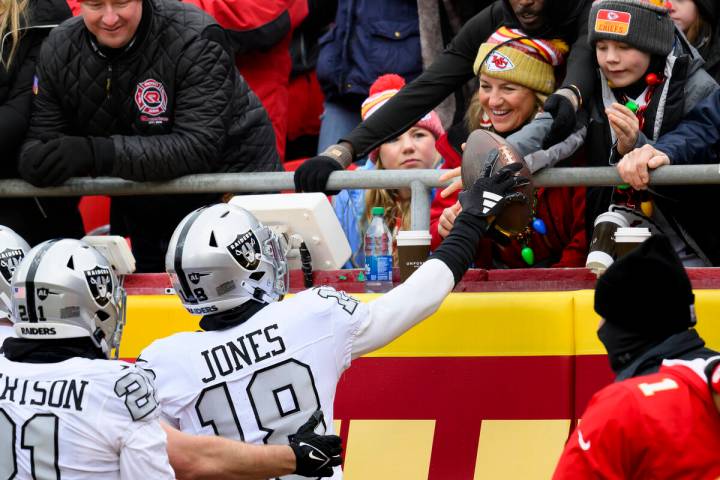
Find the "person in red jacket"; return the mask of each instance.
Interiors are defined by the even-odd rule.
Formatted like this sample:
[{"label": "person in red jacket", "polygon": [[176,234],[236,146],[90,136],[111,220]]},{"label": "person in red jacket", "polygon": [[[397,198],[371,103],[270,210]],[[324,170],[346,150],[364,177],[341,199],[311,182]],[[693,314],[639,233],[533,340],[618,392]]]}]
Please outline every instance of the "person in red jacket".
[{"label": "person in red jacket", "polygon": [[[521,31],[501,27],[479,49],[474,68],[479,77],[480,88],[468,109],[468,129],[485,128],[505,137],[529,122],[540,112],[545,98],[555,87],[554,67],[562,63],[567,46],[558,41],[520,38],[525,34]],[[541,220],[545,228],[528,229],[522,238],[515,238],[505,246],[488,238],[483,239],[477,251],[475,265],[480,268],[583,267],[588,252],[584,224],[585,188],[537,188],[535,192],[535,218]],[[430,230],[432,238],[431,249],[435,249],[449,232],[460,209],[456,192],[445,197],[439,190],[431,205],[431,217]],[[464,128],[454,128],[437,141],[436,148],[445,160],[443,169],[452,169],[461,166],[461,155],[455,146],[458,136],[465,137]]]},{"label": "person in red jacket", "polygon": [[715,479],[720,477],[720,356],[710,360],[697,359],[692,361],[666,360],[658,373],[626,380],[606,387],[593,397],[578,426],[570,437],[554,473],[553,480],[614,479],[622,480],[643,479]]},{"label": "person in red jacket", "polygon": [[[576,429],[571,435],[556,470],[554,479],[720,479],[720,411],[720,353],[707,348],[696,331],[695,299],[690,280],[669,238],[663,235],[653,235],[639,246],[612,264],[598,280],[595,290],[594,309],[602,317],[596,334],[606,348],[611,368],[617,375],[616,382],[594,395]],[[713,402],[707,380],[716,394]]]},{"label": "person in red jacket", "polygon": [[236,65],[250,87],[259,98],[270,118],[275,132],[277,149],[281,159],[284,159],[288,122],[288,92],[291,69],[291,59],[289,50],[292,32],[308,15],[308,0],[183,0],[197,6],[209,14],[226,30],[236,55]]}]

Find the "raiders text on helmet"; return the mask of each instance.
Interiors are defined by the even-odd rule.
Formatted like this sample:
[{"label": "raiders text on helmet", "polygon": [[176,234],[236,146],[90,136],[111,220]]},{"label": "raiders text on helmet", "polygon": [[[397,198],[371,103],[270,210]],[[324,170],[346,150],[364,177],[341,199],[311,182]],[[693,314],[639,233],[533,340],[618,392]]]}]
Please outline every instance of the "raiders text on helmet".
[{"label": "raiders text on helmet", "polygon": [[203,315],[227,311],[251,300],[262,302],[278,301],[287,291],[289,276],[285,254],[286,246],[284,240],[258,221],[251,213],[240,207],[223,203],[195,210],[183,219],[172,236],[166,257],[166,269],[170,275],[175,289],[186,309],[192,314]]},{"label": "raiders text on helmet", "polygon": [[44,242],[31,250],[13,278],[12,289],[12,310],[18,337],[37,339],[88,337],[107,354],[119,343],[119,332],[122,327],[123,291],[107,259],[94,248],[80,240],[64,239]]}]

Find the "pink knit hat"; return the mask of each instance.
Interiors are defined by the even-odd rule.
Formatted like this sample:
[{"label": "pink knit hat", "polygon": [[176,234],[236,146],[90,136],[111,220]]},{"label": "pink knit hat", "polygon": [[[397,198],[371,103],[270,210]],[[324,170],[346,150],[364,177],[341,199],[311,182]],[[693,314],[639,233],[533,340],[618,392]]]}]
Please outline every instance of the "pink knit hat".
[{"label": "pink knit hat", "polygon": [[[406,84],[401,76],[394,74],[386,74],[377,78],[371,87],[369,92],[369,96],[363,103],[361,107],[361,116],[363,121],[371,115],[381,107]],[[426,129],[432,133],[436,140],[444,134],[445,132],[438,115],[433,110],[419,120],[414,126]],[[375,163],[379,152],[378,148],[369,153],[369,159]]]}]

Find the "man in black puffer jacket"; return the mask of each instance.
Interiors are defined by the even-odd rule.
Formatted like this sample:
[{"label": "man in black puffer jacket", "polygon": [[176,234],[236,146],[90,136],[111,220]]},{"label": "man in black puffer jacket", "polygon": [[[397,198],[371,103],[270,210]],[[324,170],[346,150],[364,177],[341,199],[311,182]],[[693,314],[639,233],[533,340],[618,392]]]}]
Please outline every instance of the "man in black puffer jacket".
[{"label": "man in black puffer jacket", "polygon": [[[36,73],[36,94],[28,137],[23,147],[19,169],[24,178],[38,186],[59,185],[72,176],[114,176],[137,181],[165,180],[196,173],[267,171],[281,171],[272,126],[260,102],[237,71],[224,32],[209,16],[193,6],[167,0],[128,0],[120,4],[107,0],[86,0],[81,3],[82,18],[73,18],[54,29],[41,50]],[[175,225],[191,210],[217,199],[204,195],[113,198],[111,217],[111,232],[131,237],[139,271],[162,271],[167,243]]]}]

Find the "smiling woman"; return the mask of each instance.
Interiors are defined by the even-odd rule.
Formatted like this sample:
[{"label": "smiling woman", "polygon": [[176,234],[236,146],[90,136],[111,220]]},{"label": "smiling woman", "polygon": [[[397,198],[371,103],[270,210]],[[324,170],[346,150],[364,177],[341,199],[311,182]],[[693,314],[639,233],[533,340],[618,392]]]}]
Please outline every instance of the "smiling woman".
[{"label": "smiling woman", "polygon": [[[530,38],[521,30],[503,27],[499,29],[479,48],[473,69],[479,77],[479,90],[472,99],[466,117],[468,131],[480,129],[492,131],[505,138],[519,130],[541,112],[546,96],[555,90],[554,67],[561,65],[568,50],[567,45],[562,41]],[[506,242],[494,242],[484,238],[477,251],[475,265],[482,268],[573,267],[583,266],[586,253],[584,226],[584,190],[579,188],[536,189],[532,200],[533,222],[519,233],[511,235]],[[448,235],[460,210],[456,193],[443,198],[439,193],[432,202],[430,228],[433,249]],[[451,137],[458,129],[454,126],[448,135],[438,140],[438,149],[446,160],[445,168],[459,167],[460,159],[452,144],[456,143]],[[537,2],[510,2],[516,7]]]},{"label": "smiling woman", "polygon": [[509,135],[527,123],[540,111],[547,96],[554,91],[555,85],[554,67],[563,63],[568,47],[564,42],[557,40],[540,40],[528,38],[523,39],[526,35],[520,30],[501,27],[479,49],[474,66],[475,73],[479,75],[480,87],[476,97],[472,100],[468,115],[469,131],[479,128],[490,129],[505,136]]}]

